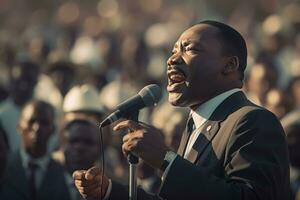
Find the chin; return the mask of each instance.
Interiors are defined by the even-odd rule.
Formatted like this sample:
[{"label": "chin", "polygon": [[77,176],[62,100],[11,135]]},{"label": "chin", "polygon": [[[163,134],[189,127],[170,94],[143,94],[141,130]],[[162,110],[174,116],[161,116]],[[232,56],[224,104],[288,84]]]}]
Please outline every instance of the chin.
[{"label": "chin", "polygon": [[181,93],[169,93],[169,97],[168,100],[171,105],[179,107],[186,107],[188,106],[187,99],[184,97],[186,96]]}]

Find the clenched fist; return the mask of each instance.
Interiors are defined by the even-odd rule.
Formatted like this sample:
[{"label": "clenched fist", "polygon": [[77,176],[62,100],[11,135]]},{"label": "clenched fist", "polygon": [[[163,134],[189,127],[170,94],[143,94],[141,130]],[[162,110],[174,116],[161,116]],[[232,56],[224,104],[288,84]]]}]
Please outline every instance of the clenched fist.
[{"label": "clenched fist", "polygon": [[107,177],[105,176],[103,177],[102,186],[101,185],[101,178],[102,172],[100,168],[97,167],[93,167],[87,170],[78,170],[73,173],[73,178],[75,182],[75,184],[80,193],[85,199],[90,200],[99,200],[104,197],[107,191],[109,185],[109,181]]}]

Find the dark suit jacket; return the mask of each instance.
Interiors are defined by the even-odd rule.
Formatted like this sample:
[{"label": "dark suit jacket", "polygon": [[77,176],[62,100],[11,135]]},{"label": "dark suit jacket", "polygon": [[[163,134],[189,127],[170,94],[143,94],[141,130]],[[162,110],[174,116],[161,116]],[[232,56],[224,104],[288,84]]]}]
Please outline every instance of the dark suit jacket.
[{"label": "dark suit jacket", "polygon": [[[20,153],[16,151],[12,156],[9,162],[5,178],[1,188],[0,195],[0,199],[7,200],[30,200],[31,198],[29,193],[28,188],[25,171],[22,165]],[[71,200],[69,195],[67,186],[65,182],[64,175],[64,168],[58,163],[51,159],[48,165],[48,168],[40,187],[37,193],[37,200]]]},{"label": "dark suit jacket", "polygon": [[[230,200],[289,200],[289,167],[288,152],[284,132],[277,118],[270,112],[251,103],[242,92],[237,92],[229,97],[219,105],[210,118],[200,129],[201,133],[193,146],[191,151],[188,156],[187,160],[182,158],[188,139],[187,133],[183,134],[180,146],[178,150],[178,155],[174,161],[161,185],[158,196],[151,196],[140,190],[138,192],[138,199],[157,199],[161,198],[170,200],[177,199]],[[111,199],[114,200],[128,198],[127,191],[125,188],[114,182],[112,188]]]}]

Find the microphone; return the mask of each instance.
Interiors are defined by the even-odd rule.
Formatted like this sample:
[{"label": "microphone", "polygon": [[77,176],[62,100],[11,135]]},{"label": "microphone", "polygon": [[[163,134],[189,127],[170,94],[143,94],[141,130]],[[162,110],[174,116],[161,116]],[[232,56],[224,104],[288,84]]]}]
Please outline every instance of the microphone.
[{"label": "microphone", "polygon": [[155,84],[151,84],[151,85],[146,86],[136,95],[128,99],[122,103],[118,105],[116,110],[101,122],[101,127],[104,127],[116,121],[121,118],[130,116],[130,114],[134,113],[145,107],[149,107],[153,106],[158,103],[161,99],[162,95],[162,91],[160,87],[159,86]]}]

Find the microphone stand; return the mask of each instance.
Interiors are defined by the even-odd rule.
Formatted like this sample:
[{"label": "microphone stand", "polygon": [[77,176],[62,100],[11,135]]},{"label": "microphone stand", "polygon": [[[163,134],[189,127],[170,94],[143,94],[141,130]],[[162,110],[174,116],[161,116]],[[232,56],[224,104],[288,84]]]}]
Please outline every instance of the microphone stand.
[{"label": "microphone stand", "polygon": [[[127,155],[127,160],[129,164],[129,200],[137,200],[137,184],[136,167],[137,163],[138,165],[139,158],[131,153],[129,153],[128,157]],[[138,122],[139,111],[136,112],[132,114],[132,115],[127,118],[129,119]]]}]

